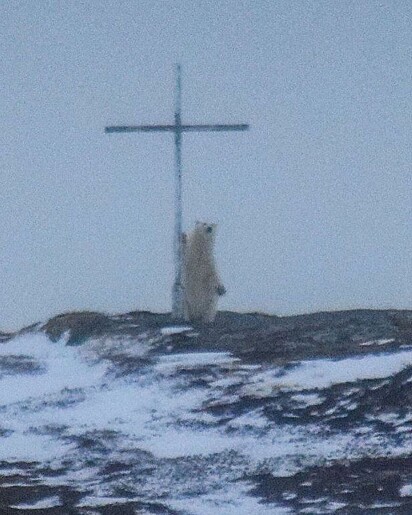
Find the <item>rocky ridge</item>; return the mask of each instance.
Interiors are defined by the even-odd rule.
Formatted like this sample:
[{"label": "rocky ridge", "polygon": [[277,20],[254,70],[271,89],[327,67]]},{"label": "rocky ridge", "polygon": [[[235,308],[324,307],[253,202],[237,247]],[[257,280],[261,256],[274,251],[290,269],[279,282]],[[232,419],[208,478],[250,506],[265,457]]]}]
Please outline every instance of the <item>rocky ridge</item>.
[{"label": "rocky ridge", "polygon": [[[6,450],[0,454],[0,513],[33,513],[33,508],[49,514],[76,513],[174,513],[183,514],[232,513],[412,513],[412,311],[388,310],[354,310],[283,317],[254,313],[219,312],[215,323],[207,327],[178,324],[167,314],[136,312],[118,315],[84,312],[64,314],[12,334],[0,334],[0,381],[34,381],[53,377],[53,367],[62,360],[85,368],[81,377],[47,390],[36,396],[17,393],[11,401],[5,395],[0,403],[0,443]],[[64,451],[59,458],[47,454],[31,457],[18,450],[7,452],[7,443],[39,437],[48,442],[59,442]],[[89,419],[82,410],[86,404],[93,413],[101,413],[101,405],[108,407],[104,420]]]}]

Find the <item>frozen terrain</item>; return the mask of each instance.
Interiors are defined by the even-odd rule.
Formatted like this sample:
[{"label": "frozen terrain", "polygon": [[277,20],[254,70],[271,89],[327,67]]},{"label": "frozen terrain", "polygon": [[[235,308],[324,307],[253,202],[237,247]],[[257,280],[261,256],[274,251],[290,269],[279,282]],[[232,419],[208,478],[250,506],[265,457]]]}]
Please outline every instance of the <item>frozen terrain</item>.
[{"label": "frozen terrain", "polygon": [[213,327],[193,327],[173,324],[169,316],[140,312],[114,316],[91,313],[71,313],[9,335],[1,333],[0,354],[0,513],[169,514],[204,515],[310,513],[412,513],[412,313],[405,311],[355,311],[280,318],[256,314],[220,313]]}]

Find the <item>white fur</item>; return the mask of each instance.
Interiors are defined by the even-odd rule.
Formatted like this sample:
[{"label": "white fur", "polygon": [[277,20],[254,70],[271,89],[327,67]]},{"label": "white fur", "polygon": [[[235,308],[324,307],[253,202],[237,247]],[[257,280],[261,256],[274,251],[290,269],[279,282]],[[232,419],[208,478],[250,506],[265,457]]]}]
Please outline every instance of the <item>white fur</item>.
[{"label": "white fur", "polygon": [[188,236],[184,236],[182,243],[183,247],[184,264],[183,271],[183,282],[185,294],[185,319],[188,321],[194,321],[206,323],[213,322],[216,314],[218,296],[224,294],[225,290],[220,281],[216,268],[215,260],[213,255],[216,231],[216,224],[210,224],[202,222],[196,222],[195,228]]}]

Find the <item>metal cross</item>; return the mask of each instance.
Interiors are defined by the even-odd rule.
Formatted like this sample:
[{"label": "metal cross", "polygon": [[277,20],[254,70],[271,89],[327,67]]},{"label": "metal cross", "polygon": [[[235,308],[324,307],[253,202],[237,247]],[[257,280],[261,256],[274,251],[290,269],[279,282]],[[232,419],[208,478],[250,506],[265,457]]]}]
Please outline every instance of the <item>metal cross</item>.
[{"label": "metal cross", "polygon": [[175,270],[175,279],[172,293],[173,299],[172,312],[175,319],[183,319],[183,305],[184,295],[182,281],[183,264],[182,247],[182,161],[181,157],[182,143],[182,136],[183,132],[204,132],[227,131],[243,131],[249,128],[249,124],[211,124],[193,125],[182,124],[181,109],[181,66],[177,64],[176,71],[175,116],[175,124],[169,125],[109,126],[105,128],[105,133],[142,132],[170,132],[174,133],[175,145],[175,219],[174,242]]}]

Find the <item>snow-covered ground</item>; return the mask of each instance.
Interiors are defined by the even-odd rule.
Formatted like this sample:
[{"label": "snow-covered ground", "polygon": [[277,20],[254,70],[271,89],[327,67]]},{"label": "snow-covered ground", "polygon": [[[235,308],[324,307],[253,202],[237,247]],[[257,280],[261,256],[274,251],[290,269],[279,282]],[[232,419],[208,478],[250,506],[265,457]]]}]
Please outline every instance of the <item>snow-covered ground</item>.
[{"label": "snow-covered ground", "polygon": [[[340,430],[329,423],[337,417],[347,417],[359,407],[359,389],[384,387],[386,381],[412,366],[412,349],[386,353],[379,347],[380,353],[342,359],[322,359],[289,363],[283,366],[249,364],[227,352],[153,352],[155,345],[173,335],[191,332],[189,327],[163,327],[156,338],[106,338],[89,340],[80,346],[65,346],[67,335],[54,343],[43,333],[29,333],[18,336],[0,345],[0,473],[3,478],[19,476],[21,485],[35,481],[47,486],[69,486],[82,493],[75,507],[144,502],[146,513],[150,513],[150,503],[159,503],[170,512],[202,515],[217,514],[272,514],[293,513],[290,508],[277,502],[263,503],[249,478],[261,474],[269,474],[274,477],[289,477],[308,467],[371,456],[399,456],[411,452],[412,438],[410,431],[398,431],[411,420],[387,413],[385,423],[392,426],[389,432],[376,431],[376,417],[370,413]],[[16,504],[14,508],[39,510],[63,505],[61,496],[48,494],[41,498]],[[116,363],[118,356],[138,358],[135,369],[119,374]],[[340,503],[319,500],[325,513],[335,513]],[[400,496],[412,495],[410,484],[400,485]],[[335,404],[328,406],[333,389],[338,389]]]}]

